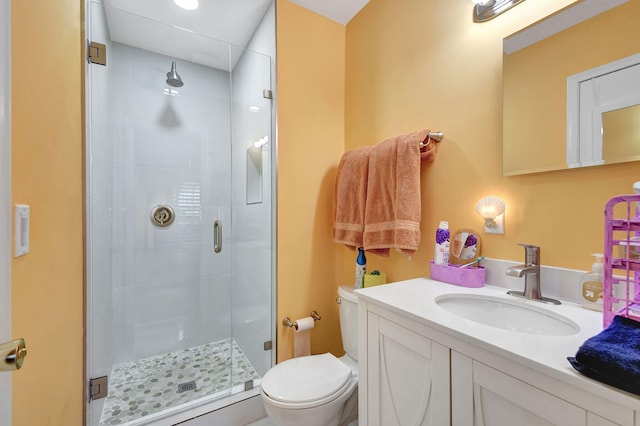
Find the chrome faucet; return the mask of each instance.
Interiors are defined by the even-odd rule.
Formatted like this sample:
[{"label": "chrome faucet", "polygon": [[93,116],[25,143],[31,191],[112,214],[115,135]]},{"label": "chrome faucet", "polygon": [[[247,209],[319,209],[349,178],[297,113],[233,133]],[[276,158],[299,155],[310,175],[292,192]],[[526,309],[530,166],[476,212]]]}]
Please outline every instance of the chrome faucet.
[{"label": "chrome faucet", "polygon": [[540,282],[540,247],[527,244],[518,244],[525,248],[525,264],[515,266],[506,269],[506,275],[514,277],[525,277],[524,291],[507,291],[509,295],[552,304],[560,304],[561,302],[554,299],[543,297],[541,293]]}]

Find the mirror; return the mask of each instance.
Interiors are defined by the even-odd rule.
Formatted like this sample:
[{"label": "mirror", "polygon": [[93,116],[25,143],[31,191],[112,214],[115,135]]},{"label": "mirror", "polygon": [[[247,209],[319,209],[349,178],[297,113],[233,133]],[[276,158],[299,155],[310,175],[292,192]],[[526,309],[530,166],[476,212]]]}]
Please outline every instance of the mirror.
[{"label": "mirror", "polygon": [[[602,114],[603,126],[607,130],[603,135],[603,156],[605,162],[621,162],[627,159],[640,160],[640,125],[640,105],[633,106],[609,111]],[[624,145],[623,141],[626,141],[629,149],[621,150],[620,147]],[[632,135],[630,139],[627,135]]]},{"label": "mirror", "polygon": [[[599,132],[605,135],[601,140],[600,155],[605,161],[583,163],[571,161],[570,151],[577,151],[585,146],[567,122],[568,110],[568,78],[639,53],[638,41],[640,31],[637,19],[640,14],[640,2],[625,0],[583,0],[519,32],[504,39],[503,66],[503,175],[507,176],[566,169],[572,167],[638,160],[637,149],[631,145],[633,139],[628,130],[623,137],[609,138],[608,134],[621,134],[622,128],[608,126],[614,123],[620,123],[623,119],[598,118]],[[571,136],[578,141],[575,147],[570,147]],[[624,122],[625,129],[629,129],[631,122]],[[607,157],[607,152],[616,152],[614,156]]]},{"label": "mirror", "polygon": [[480,239],[479,234],[472,230],[468,229],[463,229],[456,232],[451,240],[450,254],[449,263],[455,265],[460,265],[472,262],[477,259],[480,254]]}]

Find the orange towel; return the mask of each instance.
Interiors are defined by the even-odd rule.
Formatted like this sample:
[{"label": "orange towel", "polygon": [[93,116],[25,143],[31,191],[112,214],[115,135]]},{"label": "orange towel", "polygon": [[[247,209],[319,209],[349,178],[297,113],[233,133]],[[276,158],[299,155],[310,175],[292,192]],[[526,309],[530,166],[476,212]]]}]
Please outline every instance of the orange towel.
[{"label": "orange towel", "polygon": [[344,244],[352,250],[363,246],[363,235],[365,219],[365,210],[367,194],[367,185],[369,161],[369,155],[373,147],[368,145],[344,153],[338,167],[334,192],[334,208],[333,212],[334,218],[333,237],[336,242]]},{"label": "orange towel", "polygon": [[421,157],[430,161],[435,157],[435,144],[431,142],[425,152],[421,152],[419,143],[426,140],[429,131],[425,129],[387,139],[376,145],[370,153],[368,175],[363,246],[366,251],[387,258],[392,248],[410,256],[417,250],[420,240],[421,200],[420,181]]}]

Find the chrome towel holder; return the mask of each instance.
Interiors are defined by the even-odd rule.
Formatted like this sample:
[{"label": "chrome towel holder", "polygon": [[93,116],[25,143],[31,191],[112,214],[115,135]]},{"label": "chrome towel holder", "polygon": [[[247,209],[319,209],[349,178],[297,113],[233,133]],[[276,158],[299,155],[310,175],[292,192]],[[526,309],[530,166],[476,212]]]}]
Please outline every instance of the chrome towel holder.
[{"label": "chrome towel holder", "polygon": [[[297,331],[298,327],[297,322],[292,322],[291,320],[288,316],[283,318],[282,323],[284,326],[289,327],[294,327]],[[321,316],[317,313],[318,312],[314,310],[310,312],[310,317],[313,318],[314,322],[317,321],[321,320]]]},{"label": "chrome towel holder", "polygon": [[444,137],[444,132],[440,131],[431,131],[433,132],[429,132],[427,136],[426,141],[421,141],[419,144],[420,149],[423,149],[427,147],[432,141],[436,143],[440,143]]}]

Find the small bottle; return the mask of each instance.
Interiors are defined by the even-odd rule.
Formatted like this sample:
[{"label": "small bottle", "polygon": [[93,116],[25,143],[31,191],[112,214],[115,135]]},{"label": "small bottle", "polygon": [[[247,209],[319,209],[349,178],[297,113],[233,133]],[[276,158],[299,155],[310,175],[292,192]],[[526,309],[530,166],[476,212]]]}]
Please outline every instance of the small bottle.
[{"label": "small bottle", "polygon": [[363,288],[363,284],[364,276],[366,272],[366,258],[365,253],[363,248],[358,248],[358,255],[356,261],[355,285],[355,289]]},{"label": "small bottle", "polygon": [[603,309],[602,301],[603,295],[603,277],[604,271],[603,258],[603,254],[591,254],[595,257],[595,261],[592,265],[592,271],[583,275],[580,280],[580,285],[582,296],[587,302],[582,305],[585,308],[597,311],[602,311]]},{"label": "small bottle", "polygon": [[448,223],[447,221],[440,221],[438,229],[436,231],[435,254],[434,259],[434,263],[440,265],[448,265],[449,258],[450,252],[450,233]]}]

